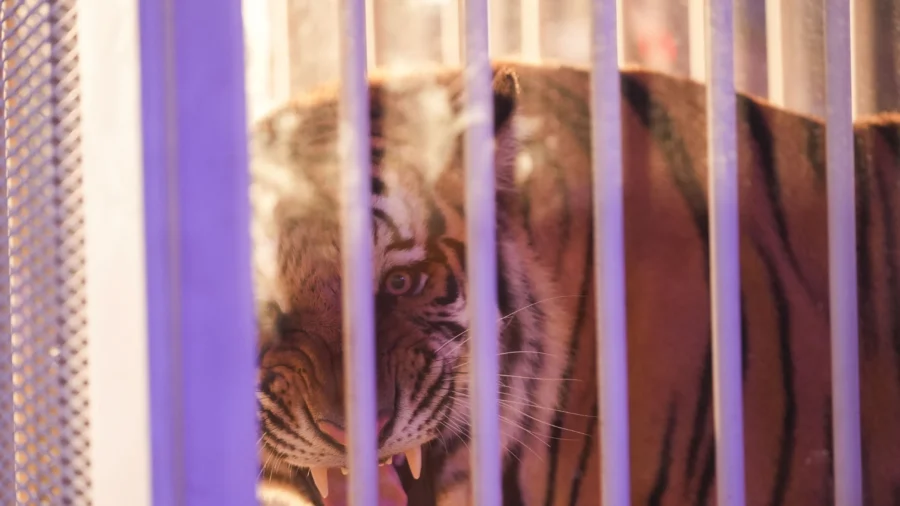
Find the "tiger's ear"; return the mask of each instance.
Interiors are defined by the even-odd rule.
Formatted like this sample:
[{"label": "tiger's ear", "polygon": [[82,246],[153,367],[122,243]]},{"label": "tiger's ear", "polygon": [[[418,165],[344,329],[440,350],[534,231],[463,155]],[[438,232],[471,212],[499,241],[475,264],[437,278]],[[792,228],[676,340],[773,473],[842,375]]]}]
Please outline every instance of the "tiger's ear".
[{"label": "tiger's ear", "polygon": [[515,181],[516,161],[518,153],[519,145],[512,123],[518,103],[520,90],[518,78],[513,70],[507,67],[496,68],[494,74],[493,83],[495,158],[495,164],[497,191],[502,194],[515,190]]},{"label": "tiger's ear", "polygon": [[494,112],[494,130],[495,134],[499,134],[504,131],[512,119],[514,115],[520,92],[518,78],[513,70],[507,67],[502,67],[495,70],[492,85],[493,90]]}]

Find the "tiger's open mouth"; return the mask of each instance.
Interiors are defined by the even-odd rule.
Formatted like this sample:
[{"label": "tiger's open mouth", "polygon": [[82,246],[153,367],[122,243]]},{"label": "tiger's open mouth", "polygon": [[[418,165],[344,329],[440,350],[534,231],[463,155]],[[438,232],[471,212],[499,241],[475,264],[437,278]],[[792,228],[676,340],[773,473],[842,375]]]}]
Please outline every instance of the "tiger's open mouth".
[{"label": "tiger's open mouth", "polygon": [[[401,465],[403,460],[405,460],[414,479],[420,478],[422,467],[422,446],[418,445],[403,452],[388,456],[381,459],[378,464],[380,469],[390,464],[397,465]],[[327,498],[329,494],[329,471],[335,471],[335,467],[309,467],[310,473],[316,486],[323,498]],[[346,467],[341,466],[340,471],[342,476],[348,476],[349,472]],[[381,469],[378,474],[383,474]]]}]

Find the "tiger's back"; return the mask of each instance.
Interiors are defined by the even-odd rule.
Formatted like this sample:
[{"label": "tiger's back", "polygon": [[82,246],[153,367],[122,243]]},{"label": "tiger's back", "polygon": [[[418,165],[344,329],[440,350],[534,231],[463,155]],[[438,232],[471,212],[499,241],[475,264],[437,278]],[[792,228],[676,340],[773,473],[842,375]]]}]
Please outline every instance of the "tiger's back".
[{"label": "tiger's back", "polygon": [[[716,491],[712,394],[710,291],[704,87],[690,81],[636,69],[622,72],[625,241],[632,494],[634,504],[663,505],[713,504]],[[825,128],[821,122],[742,95],[738,99],[740,235],[746,477],[748,505],[832,504],[831,395],[825,153]],[[590,192],[589,75],[583,69],[515,66],[523,90],[518,119],[540,118],[546,128],[525,141],[525,163],[535,168],[527,182],[533,243],[563,293],[580,295],[566,309],[580,331],[571,353],[573,368],[565,406],[556,414],[554,434],[540,470],[519,481],[534,491],[527,504],[598,504],[599,468],[596,421],[576,414],[596,413],[594,317]],[[854,129],[856,152],[861,394],[865,504],[898,504],[900,497],[900,250],[894,240],[900,215],[900,115],[886,115],[859,121]]]}]

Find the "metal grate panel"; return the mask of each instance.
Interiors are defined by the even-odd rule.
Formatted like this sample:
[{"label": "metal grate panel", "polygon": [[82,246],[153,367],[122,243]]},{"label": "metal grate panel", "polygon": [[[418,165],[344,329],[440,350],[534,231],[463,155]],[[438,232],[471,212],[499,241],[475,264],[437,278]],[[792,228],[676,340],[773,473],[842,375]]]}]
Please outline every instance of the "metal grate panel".
[{"label": "metal grate panel", "polygon": [[0,504],[90,504],[86,337],[82,203],[78,121],[79,107],[74,0],[4,0],[0,6],[0,33],[2,37],[2,67],[3,189],[6,195],[2,258],[3,317],[0,350],[0,438]]}]

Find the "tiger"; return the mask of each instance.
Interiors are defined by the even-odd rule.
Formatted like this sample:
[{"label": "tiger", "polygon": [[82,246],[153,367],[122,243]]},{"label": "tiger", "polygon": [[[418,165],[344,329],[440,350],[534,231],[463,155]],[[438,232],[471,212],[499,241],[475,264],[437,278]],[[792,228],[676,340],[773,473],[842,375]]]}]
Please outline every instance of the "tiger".
[{"label": "tiger", "polygon": [[[476,116],[493,119],[497,263],[497,320],[503,505],[599,505],[601,496],[593,224],[590,67],[568,63],[492,60],[492,111],[467,110],[464,101],[464,67],[379,71],[368,75],[375,318],[380,499],[370,504],[470,505],[472,488],[466,248],[464,133]],[[715,505],[716,457],[712,396],[710,258],[705,85],[700,82],[635,66],[620,68],[629,436],[631,503],[650,506]],[[825,122],[743,93],[736,94],[742,380],[747,505],[827,505],[834,504]],[[251,158],[255,284],[259,309],[258,412],[261,434],[259,496],[264,504],[346,504],[346,460],[342,351],[339,87],[332,85],[295,97],[253,126]],[[900,140],[900,114],[885,113],[857,119],[853,127],[859,324],[862,485],[865,505],[900,505]]]}]

